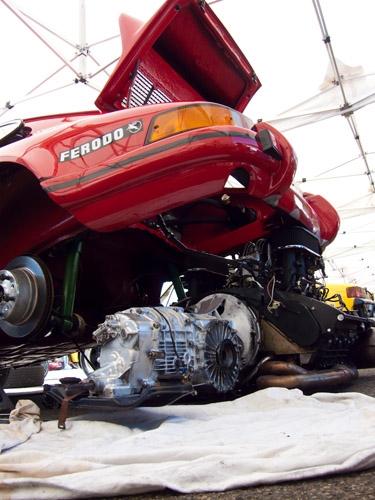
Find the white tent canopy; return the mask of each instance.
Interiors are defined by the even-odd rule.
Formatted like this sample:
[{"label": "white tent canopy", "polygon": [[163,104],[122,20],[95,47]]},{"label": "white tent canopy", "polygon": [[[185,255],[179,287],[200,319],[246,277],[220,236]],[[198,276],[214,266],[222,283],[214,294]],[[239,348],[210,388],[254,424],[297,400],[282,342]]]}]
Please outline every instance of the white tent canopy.
[{"label": "white tent canopy", "polygon": [[[284,133],[294,148],[299,159],[296,181],[304,191],[322,194],[338,209],[342,220],[339,235],[325,252],[326,270],[330,282],[354,282],[375,291],[375,199],[373,177],[375,157],[374,118],[375,86],[374,31],[372,26],[375,12],[375,3],[371,0],[302,0],[218,0],[209,2],[251,63],[263,85],[248,106],[246,114],[252,118],[271,122]],[[0,38],[3,49],[1,57],[3,77],[0,81],[0,114],[4,113],[3,120],[69,111],[94,109],[94,101],[121,51],[117,19],[122,11],[146,21],[161,4],[162,0],[112,0],[104,4],[98,0],[71,0],[46,2],[42,0],[0,0],[2,27]],[[39,94],[44,95],[36,100],[29,97]]]}]

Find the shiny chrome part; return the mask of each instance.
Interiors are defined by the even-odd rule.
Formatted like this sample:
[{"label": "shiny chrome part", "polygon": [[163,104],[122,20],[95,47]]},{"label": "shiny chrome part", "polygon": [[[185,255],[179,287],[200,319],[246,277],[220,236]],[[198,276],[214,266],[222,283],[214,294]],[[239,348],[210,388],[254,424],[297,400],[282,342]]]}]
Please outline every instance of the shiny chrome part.
[{"label": "shiny chrome part", "polygon": [[316,252],[304,245],[297,244],[293,244],[291,245],[287,245],[278,247],[277,250],[299,249],[303,250],[317,257],[321,257],[321,254],[320,254]]},{"label": "shiny chrome part", "polygon": [[343,365],[337,365],[331,369],[318,371],[309,371],[293,363],[276,361],[269,361],[262,366],[259,371],[260,375],[255,382],[258,389],[262,389],[270,387],[282,387],[290,389],[296,388],[307,391],[314,390],[322,390],[340,384],[347,384],[359,376],[356,368]]},{"label": "shiny chrome part", "polygon": [[236,385],[241,367],[243,344],[230,323],[216,318],[209,314],[186,313],[182,308],[172,307],[157,307],[153,308],[134,308],[108,316],[105,321],[93,334],[100,347],[100,368],[88,375],[95,383],[95,389],[92,394],[105,398],[122,398],[139,394],[145,388],[152,388],[169,380],[179,380],[181,384],[210,386],[221,392],[231,391]]},{"label": "shiny chrome part", "polygon": [[7,334],[12,337],[24,337],[42,330],[45,325],[50,313],[52,304],[52,280],[48,270],[41,260],[36,257],[30,256],[20,256],[9,263],[6,268],[0,271],[0,328]]},{"label": "shiny chrome part", "polygon": [[223,293],[219,293],[210,295],[198,302],[195,307],[198,314],[212,314],[218,319],[230,322],[233,327],[236,331],[237,336],[241,339],[243,345],[241,357],[242,366],[254,365],[257,357],[261,336],[259,323],[255,314],[248,306],[236,297],[232,295]]},{"label": "shiny chrome part", "polygon": [[4,270],[0,271],[0,296],[1,300],[0,309],[0,319],[16,325],[24,324],[30,317],[34,311],[37,298],[37,283],[34,275],[26,268],[20,268],[12,271]]}]

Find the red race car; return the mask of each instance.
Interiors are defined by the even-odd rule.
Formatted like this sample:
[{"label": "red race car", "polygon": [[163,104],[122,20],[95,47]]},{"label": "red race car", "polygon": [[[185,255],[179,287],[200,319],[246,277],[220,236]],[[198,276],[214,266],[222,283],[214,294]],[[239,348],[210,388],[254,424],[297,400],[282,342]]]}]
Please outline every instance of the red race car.
[{"label": "red race car", "polygon": [[[0,367],[32,364],[96,345],[96,368],[83,383],[70,383],[51,390],[58,397],[77,393],[80,404],[135,406],[156,398],[163,403],[188,394],[212,395],[236,395],[252,388],[278,385],[309,390],[348,382],[357,375],[354,366],[374,366],[372,334],[375,320],[338,310],[325,302],[327,290],[317,275],[324,275],[322,251],[335,238],[340,222],[335,209],[320,196],[299,192],[292,184],[296,168],[296,156],[289,142],[276,130],[265,123],[254,124],[241,113],[261,85],[254,71],[227,31],[203,0],[168,0],[146,25],[123,14],[119,20],[124,48],[119,63],[96,101],[98,111],[11,121],[0,126],[0,156],[2,243],[0,271]],[[177,297],[172,305],[161,304],[164,283],[172,283]]]}]

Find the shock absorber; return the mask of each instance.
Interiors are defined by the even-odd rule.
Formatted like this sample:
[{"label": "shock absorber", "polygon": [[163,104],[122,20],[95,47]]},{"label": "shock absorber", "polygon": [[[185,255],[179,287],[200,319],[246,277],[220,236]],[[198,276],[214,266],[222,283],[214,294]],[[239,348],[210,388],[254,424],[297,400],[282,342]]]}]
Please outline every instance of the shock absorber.
[{"label": "shock absorber", "polygon": [[85,327],[85,324],[81,316],[73,312],[76,294],[77,281],[79,270],[81,256],[83,248],[83,242],[80,240],[76,240],[73,244],[72,248],[67,257],[64,277],[61,302],[60,307],[60,314],[53,317],[51,322],[66,335],[72,337],[77,335],[83,331]]}]

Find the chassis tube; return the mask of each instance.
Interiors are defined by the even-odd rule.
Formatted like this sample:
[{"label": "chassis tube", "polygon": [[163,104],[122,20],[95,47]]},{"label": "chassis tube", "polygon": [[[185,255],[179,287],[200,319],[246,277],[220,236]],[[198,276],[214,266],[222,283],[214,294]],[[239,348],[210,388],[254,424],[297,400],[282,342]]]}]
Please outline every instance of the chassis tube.
[{"label": "chassis tube", "polygon": [[76,291],[77,278],[83,245],[82,241],[77,241],[68,255],[66,265],[63,286],[61,305],[61,313],[63,320],[63,325],[62,327],[63,331],[67,332],[71,331],[73,324],[73,313]]}]

